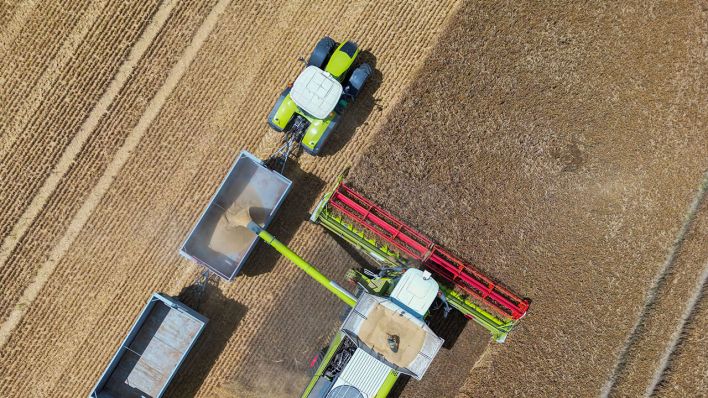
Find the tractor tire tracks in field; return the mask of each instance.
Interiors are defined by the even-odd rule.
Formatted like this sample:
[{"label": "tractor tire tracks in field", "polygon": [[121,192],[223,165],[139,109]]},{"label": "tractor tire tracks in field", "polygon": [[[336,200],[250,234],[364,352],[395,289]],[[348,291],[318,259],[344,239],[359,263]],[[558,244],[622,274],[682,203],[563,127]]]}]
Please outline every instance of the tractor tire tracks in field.
[{"label": "tractor tire tracks in field", "polygon": [[623,349],[616,366],[603,392],[603,396],[650,396],[659,382],[677,345],[689,315],[693,313],[708,275],[708,247],[705,243],[705,233],[708,229],[708,203],[706,199],[708,187],[708,171],[706,171],[696,194],[684,218],[683,223],[659,273],[647,295],[644,307]]}]

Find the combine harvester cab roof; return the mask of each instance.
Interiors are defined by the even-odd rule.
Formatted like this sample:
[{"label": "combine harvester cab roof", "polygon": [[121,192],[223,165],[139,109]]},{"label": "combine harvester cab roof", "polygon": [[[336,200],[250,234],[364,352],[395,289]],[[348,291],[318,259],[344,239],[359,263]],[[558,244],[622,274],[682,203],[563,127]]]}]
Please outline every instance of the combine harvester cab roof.
[{"label": "combine harvester cab roof", "polygon": [[[437,354],[443,343],[442,339],[433,332],[424,321],[404,309],[388,298],[362,293],[357,302],[356,306],[350,311],[341,328],[348,337],[357,344],[358,349],[362,350],[400,373],[408,374],[416,379],[420,380]],[[397,335],[401,339],[396,353],[388,347],[387,336]],[[370,369],[362,368],[360,372],[365,372]]]},{"label": "combine harvester cab roof", "polygon": [[233,219],[241,210],[250,208],[257,223],[263,227],[268,226],[290,190],[292,182],[281,174],[266,167],[263,161],[246,151],[242,151],[181,247],[180,252],[183,256],[194,261],[227,280],[234,279],[257,243],[258,238],[246,229],[235,224]]}]

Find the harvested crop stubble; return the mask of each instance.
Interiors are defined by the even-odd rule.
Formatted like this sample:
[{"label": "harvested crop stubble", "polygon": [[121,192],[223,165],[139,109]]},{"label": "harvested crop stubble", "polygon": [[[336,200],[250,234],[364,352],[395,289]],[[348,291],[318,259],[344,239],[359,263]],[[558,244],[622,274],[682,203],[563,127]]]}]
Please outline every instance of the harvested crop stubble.
[{"label": "harvested crop stubble", "polygon": [[[644,305],[646,295],[661,269],[708,164],[708,139],[705,135],[705,73],[703,14],[697,4],[679,3],[650,5],[621,3],[596,10],[575,2],[553,5],[467,2],[456,16],[399,107],[393,112],[351,173],[354,187],[452,249],[513,290],[532,299],[531,309],[504,345],[493,345],[476,365],[460,364],[472,370],[459,396],[473,396],[493,385],[493,395],[564,396],[590,396],[602,393]],[[440,388],[440,395],[452,395],[460,386],[454,381]]]},{"label": "harvested crop stubble", "polygon": [[[306,55],[324,31],[338,38],[353,37],[378,58],[372,82],[343,118],[338,133],[328,143],[331,152],[317,159],[302,157],[299,168],[287,171],[298,185],[271,227],[273,233],[340,282],[347,268],[356,266],[345,250],[320,227],[306,223],[308,210],[328,182],[356,158],[391,104],[395,102],[451,12],[453,1],[405,3],[340,1],[326,9],[315,3],[206,0],[182,2],[109,2],[85,36],[59,73],[41,74],[47,62],[40,53],[48,46],[61,47],[76,28],[76,20],[94,15],[54,13],[57,5],[38,4],[27,21],[57,18],[52,28],[28,22],[13,43],[11,60],[22,58],[21,48],[34,50],[16,72],[6,63],[0,72],[10,80],[1,93],[10,93],[12,107],[33,108],[11,94],[40,98],[37,117],[26,120],[31,134],[12,132],[19,145],[9,146],[6,154],[18,163],[2,163],[5,175],[32,163],[36,172],[0,182],[0,218],[8,222],[4,230],[12,230],[16,219],[30,213],[23,236],[12,237],[0,278],[3,288],[3,311],[21,308],[19,321],[6,328],[8,337],[0,352],[0,396],[86,396],[152,291],[177,295],[199,273],[199,267],[178,257],[177,250],[241,148],[255,149],[269,130],[264,120],[277,95],[298,73],[297,55]],[[235,380],[260,397],[257,366],[274,363],[295,375],[283,395],[304,388],[306,363],[327,342],[337,324],[342,304],[268,247],[259,248],[235,282],[211,286],[200,310],[211,319],[209,328],[171,386],[170,396],[213,396],[217,387]],[[53,172],[69,141],[77,154],[37,212],[25,210]],[[161,27],[136,63],[129,56],[154,25]],[[75,140],[82,122],[95,113],[101,116],[84,140]],[[115,94],[104,113],[94,102],[106,92]],[[117,70],[130,63],[130,72],[114,92]],[[47,96],[35,95],[42,90],[23,85],[48,80]],[[8,113],[14,122],[3,126],[23,125],[24,119]],[[34,299],[21,300],[30,285]],[[109,46],[107,37],[127,41]],[[130,9],[115,20],[110,22],[118,10]],[[401,45],[411,38],[421,47]]]},{"label": "harvested crop stubble", "polygon": [[668,367],[663,374],[660,382],[654,392],[656,397],[685,397],[690,396],[703,397],[708,396],[708,355],[708,339],[705,334],[708,329],[708,289],[704,286],[701,298],[695,308],[682,332],[682,336],[676,349],[670,357]]}]

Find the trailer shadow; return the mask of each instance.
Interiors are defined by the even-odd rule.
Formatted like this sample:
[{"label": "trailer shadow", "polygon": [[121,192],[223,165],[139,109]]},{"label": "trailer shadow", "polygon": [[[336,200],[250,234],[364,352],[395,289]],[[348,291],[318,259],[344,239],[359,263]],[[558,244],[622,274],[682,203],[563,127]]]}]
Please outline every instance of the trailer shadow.
[{"label": "trailer shadow", "polygon": [[[267,230],[280,241],[287,245],[303,223],[308,222],[310,216],[309,212],[311,208],[319,198],[320,193],[325,186],[325,182],[313,174],[303,171],[295,160],[287,163],[284,175],[293,181],[294,187],[283,203],[278,212],[279,214],[270,225]],[[262,242],[259,242],[247,262],[243,267],[241,273],[247,276],[256,276],[272,271],[276,263],[282,256],[275,250]]]},{"label": "trailer shadow", "polygon": [[383,76],[380,70],[376,69],[376,58],[369,50],[362,50],[358,57],[361,62],[365,62],[372,66],[373,71],[363,88],[353,103],[350,104],[348,108],[344,110],[339,123],[335,128],[325,145],[322,152],[322,156],[330,156],[339,152],[350,140],[358,127],[365,124],[369,116],[374,109],[381,111],[382,107],[378,104],[378,100],[374,95],[379,88],[383,80]]},{"label": "trailer shadow", "polygon": [[179,370],[167,391],[165,397],[191,397],[195,396],[234,332],[249,309],[244,305],[224,296],[218,286],[218,282],[208,282],[204,290],[201,284],[194,284],[183,289],[179,295],[179,300],[195,309],[210,320],[194,347],[185,360],[184,364]]}]

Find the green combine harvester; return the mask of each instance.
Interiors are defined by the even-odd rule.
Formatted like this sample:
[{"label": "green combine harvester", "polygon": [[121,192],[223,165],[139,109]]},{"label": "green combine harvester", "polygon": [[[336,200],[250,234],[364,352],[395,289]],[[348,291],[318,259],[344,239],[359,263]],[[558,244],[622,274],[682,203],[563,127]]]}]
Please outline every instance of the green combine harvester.
[{"label": "green combine harvester", "polygon": [[329,279],[269,233],[253,220],[252,209],[248,208],[230,217],[234,225],[257,236],[295,264],[306,273],[352,308],[330,345],[320,358],[312,364],[315,374],[302,396],[309,398],[342,397],[349,398],[386,397],[401,374],[406,374],[420,380],[441,348],[443,341],[428,326],[425,320],[431,305],[438,295],[439,287],[429,272],[416,269],[407,269],[395,278],[370,278],[366,291],[360,291],[357,297]]}]

